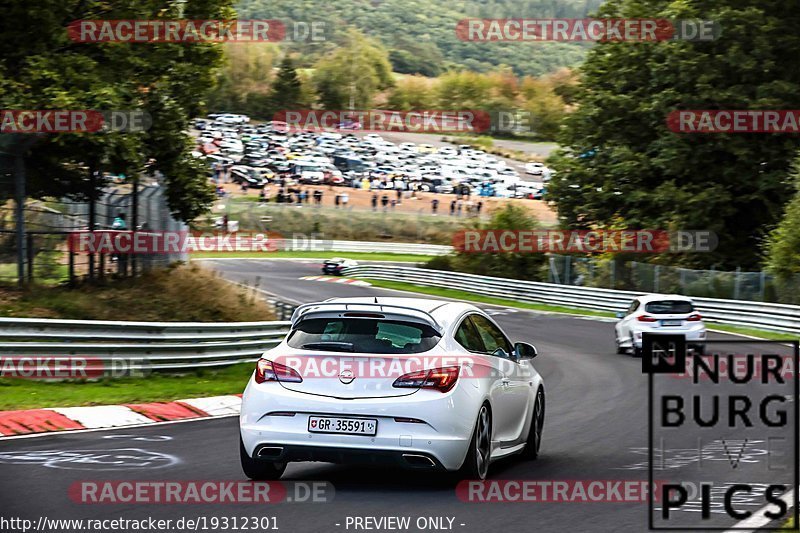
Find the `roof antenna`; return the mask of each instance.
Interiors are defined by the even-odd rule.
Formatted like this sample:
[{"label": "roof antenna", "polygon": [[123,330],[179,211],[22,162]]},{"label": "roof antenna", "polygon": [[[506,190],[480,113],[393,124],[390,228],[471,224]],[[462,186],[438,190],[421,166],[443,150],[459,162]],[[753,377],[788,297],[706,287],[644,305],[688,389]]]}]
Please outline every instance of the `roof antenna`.
[{"label": "roof antenna", "polygon": [[375,298],[375,302],[373,302],[377,304],[378,302],[377,296],[373,297]]}]

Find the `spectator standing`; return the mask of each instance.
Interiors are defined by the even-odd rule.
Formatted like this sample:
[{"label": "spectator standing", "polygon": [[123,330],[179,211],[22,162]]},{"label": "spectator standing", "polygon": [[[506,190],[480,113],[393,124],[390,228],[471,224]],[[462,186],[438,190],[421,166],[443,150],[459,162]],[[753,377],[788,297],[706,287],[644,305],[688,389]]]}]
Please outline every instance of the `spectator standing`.
[{"label": "spectator standing", "polygon": [[377,211],[378,197],[377,193],[373,193],[371,200],[371,203],[373,211]]},{"label": "spectator standing", "polygon": [[452,217],[455,213],[456,207],[456,200],[452,200],[450,206],[450,214]]},{"label": "spectator standing", "polygon": [[335,207],[337,208],[340,206],[341,198],[340,194],[338,192],[335,196]]},{"label": "spectator standing", "polygon": [[480,216],[483,205],[482,201],[478,201],[476,207],[476,212],[477,216]]},{"label": "spectator standing", "polygon": [[383,194],[381,198],[381,204],[383,208],[384,212],[386,212],[388,204],[389,204],[389,198],[387,194]]},{"label": "spectator standing", "polygon": [[341,200],[342,206],[343,208],[347,208],[349,200],[349,195],[346,191],[341,194]]},{"label": "spectator standing", "polygon": [[436,215],[437,213],[439,201],[438,199],[434,198],[431,202],[431,209],[433,214]]}]

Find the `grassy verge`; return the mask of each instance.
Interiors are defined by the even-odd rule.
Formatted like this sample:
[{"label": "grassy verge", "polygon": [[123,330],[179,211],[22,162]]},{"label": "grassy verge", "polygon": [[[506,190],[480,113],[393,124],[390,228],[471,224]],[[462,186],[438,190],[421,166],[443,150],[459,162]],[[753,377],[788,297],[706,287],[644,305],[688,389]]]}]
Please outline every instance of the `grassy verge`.
[{"label": "grassy verge", "polygon": [[355,260],[372,261],[422,262],[428,262],[433,256],[409,254],[357,252],[313,251],[277,251],[268,253],[248,252],[199,252],[192,255],[192,259],[225,258],[257,258],[261,259],[284,258],[314,258],[325,259],[337,257],[343,257]]},{"label": "grassy verge", "polygon": [[164,374],[155,374],[142,378],[124,378],[91,382],[47,382],[22,379],[0,379],[0,410],[14,410],[53,407],[82,406],[163,401],[228,394],[237,394],[242,392],[254,368],[253,364],[240,364],[217,370],[203,370],[184,375]]},{"label": "grassy verge", "polygon": [[87,284],[74,287],[50,287],[36,286],[25,289],[0,286],[0,316],[91,320],[226,322],[274,320],[274,314],[262,299],[221,279],[213,272],[195,265],[157,269],[134,279],[110,279],[101,284]]},{"label": "grassy verge", "polygon": [[[404,282],[368,279],[373,286],[414,292],[455,299],[467,300],[475,302],[499,305],[515,308],[536,310],[538,311],[564,313],[575,315],[605,317],[614,317],[615,313],[577,308],[524,302],[488,296],[464,291],[434,287],[422,286]],[[720,324],[708,322],[709,328],[714,330],[757,337],[770,340],[796,340],[798,336],[750,328]]]}]

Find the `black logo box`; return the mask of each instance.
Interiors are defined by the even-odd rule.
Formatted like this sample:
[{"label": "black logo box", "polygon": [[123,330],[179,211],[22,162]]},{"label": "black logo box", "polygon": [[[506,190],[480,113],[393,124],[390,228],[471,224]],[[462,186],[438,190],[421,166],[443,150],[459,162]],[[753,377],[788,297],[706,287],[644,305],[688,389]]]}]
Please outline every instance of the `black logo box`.
[{"label": "black logo box", "polygon": [[[687,357],[685,336],[672,334],[660,334],[644,333],[643,337],[642,358],[643,373],[648,374],[648,481],[650,487],[654,487],[653,457],[654,423],[653,419],[654,379],[655,374],[685,373]],[[793,373],[794,389],[793,394],[794,410],[792,419],[794,426],[793,436],[794,442],[793,483],[792,516],[796,528],[800,521],[800,479],[797,474],[800,469],[800,435],[797,418],[800,396],[800,382],[798,378],[800,358],[800,340],[787,341],[752,339],[736,339],[734,340],[706,340],[702,343],[707,346],[738,344],[753,344],[789,346],[793,348]],[[685,531],[689,530],[716,531],[751,531],[753,527],[739,528],[734,526],[726,527],[691,526],[683,525],[676,527],[656,527],[654,523],[654,490],[649,490],[648,495],[648,528],[652,531]],[[783,523],[791,517],[787,516],[773,527],[761,527],[760,531],[785,531]],[[674,353],[671,360],[661,357],[657,360],[653,357],[654,349],[664,352],[670,350]]]}]

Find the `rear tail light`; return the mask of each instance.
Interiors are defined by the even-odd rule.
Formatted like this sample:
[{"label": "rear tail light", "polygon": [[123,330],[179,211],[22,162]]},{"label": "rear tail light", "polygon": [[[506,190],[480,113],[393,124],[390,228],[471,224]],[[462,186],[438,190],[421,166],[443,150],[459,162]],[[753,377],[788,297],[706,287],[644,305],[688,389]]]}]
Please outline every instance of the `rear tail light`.
[{"label": "rear tail light", "polygon": [[702,320],[702,316],[700,314],[696,313],[695,313],[691,315],[685,320],[690,321],[700,321]]},{"label": "rear tail light", "polygon": [[295,370],[287,366],[264,359],[259,359],[256,366],[255,379],[256,383],[263,383],[269,381],[291,382],[298,383],[303,381],[299,373]]},{"label": "rear tail light", "polygon": [[657,319],[646,315],[642,315],[637,318],[638,321],[643,322],[655,322],[658,320]]},{"label": "rear tail light", "polygon": [[395,380],[392,387],[401,388],[431,388],[446,393],[454,387],[458,379],[460,366],[450,366],[406,373]]}]

